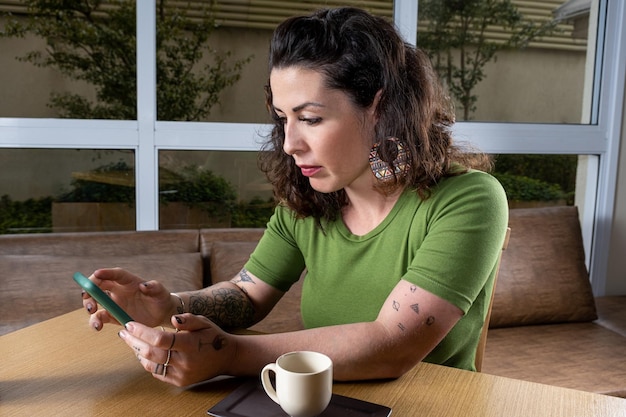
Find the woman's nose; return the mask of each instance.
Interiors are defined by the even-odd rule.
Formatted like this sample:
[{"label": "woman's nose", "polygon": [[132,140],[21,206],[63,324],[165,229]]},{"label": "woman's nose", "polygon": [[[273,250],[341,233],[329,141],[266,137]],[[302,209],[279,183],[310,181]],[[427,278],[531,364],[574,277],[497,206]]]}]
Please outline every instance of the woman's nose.
[{"label": "woman's nose", "polygon": [[285,122],[284,127],[284,138],[283,149],[285,153],[289,155],[293,155],[298,152],[302,150],[302,141],[299,134],[296,123]]}]

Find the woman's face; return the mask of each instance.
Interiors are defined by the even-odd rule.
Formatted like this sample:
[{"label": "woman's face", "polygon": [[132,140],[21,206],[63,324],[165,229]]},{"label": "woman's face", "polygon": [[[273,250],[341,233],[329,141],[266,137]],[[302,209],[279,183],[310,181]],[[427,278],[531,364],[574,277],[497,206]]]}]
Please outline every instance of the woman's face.
[{"label": "woman's face", "polygon": [[366,187],[371,190],[374,179],[369,166],[368,155],[373,142],[375,119],[375,102],[370,108],[363,110],[355,106],[343,91],[325,88],[322,75],[318,72],[298,67],[288,67],[271,70],[270,81],[274,109],[284,126],[285,138],[283,149],[287,154],[292,156],[304,176],[308,177],[311,185],[317,191],[326,193],[346,189]]}]

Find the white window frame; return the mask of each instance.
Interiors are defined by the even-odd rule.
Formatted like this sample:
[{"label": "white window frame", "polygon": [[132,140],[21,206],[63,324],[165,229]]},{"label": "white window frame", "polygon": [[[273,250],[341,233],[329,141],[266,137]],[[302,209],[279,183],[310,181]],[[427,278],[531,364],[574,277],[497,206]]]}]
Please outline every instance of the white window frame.
[{"label": "white window frame", "polygon": [[[163,149],[186,150],[226,150],[255,151],[259,149],[258,132],[266,130],[267,126],[255,124],[232,123],[162,122],[156,120],[156,48],[155,43],[156,21],[156,2],[137,2],[137,43],[138,121],[0,118],[0,148],[60,148],[127,149],[135,151],[136,165],[137,230],[157,230],[159,226],[158,211],[158,152]],[[605,289],[610,235],[614,209],[620,133],[622,121],[626,72],[626,2],[619,0],[600,0],[600,26],[606,30],[598,35],[597,54],[602,59],[597,61],[594,86],[592,125],[579,125],[461,122],[454,127],[457,139],[469,141],[488,153],[535,154],[588,154],[597,156],[597,170],[591,168],[589,182],[597,193],[587,193],[584,210],[592,214],[583,218],[583,229],[589,254],[589,269],[594,293],[601,295]],[[415,42],[418,9],[416,0],[394,0],[394,20],[409,42]]]}]

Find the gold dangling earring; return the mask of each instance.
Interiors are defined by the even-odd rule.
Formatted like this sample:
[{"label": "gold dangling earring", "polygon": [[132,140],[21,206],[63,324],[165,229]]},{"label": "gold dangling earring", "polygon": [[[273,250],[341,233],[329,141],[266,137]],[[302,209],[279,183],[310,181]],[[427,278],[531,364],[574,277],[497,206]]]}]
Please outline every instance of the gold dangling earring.
[{"label": "gold dangling earring", "polygon": [[370,151],[369,160],[370,166],[373,173],[378,181],[387,182],[402,176],[406,174],[409,166],[408,155],[408,151],[405,145],[396,138],[392,137],[387,139],[387,141],[394,143],[396,147],[395,152],[396,156],[393,160],[391,165],[383,160],[382,160],[378,151],[380,144],[378,143],[373,146]]}]

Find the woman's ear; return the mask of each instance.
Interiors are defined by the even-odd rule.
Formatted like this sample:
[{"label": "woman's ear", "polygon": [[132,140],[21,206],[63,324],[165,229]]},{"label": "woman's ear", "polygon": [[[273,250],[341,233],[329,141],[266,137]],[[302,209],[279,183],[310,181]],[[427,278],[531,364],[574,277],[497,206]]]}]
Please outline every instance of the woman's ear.
[{"label": "woman's ear", "polygon": [[380,99],[382,95],[382,89],[378,90],[373,100],[371,105],[368,107],[367,112],[369,116],[374,118],[374,122],[377,122],[379,117],[378,114],[378,105],[380,101]]}]

